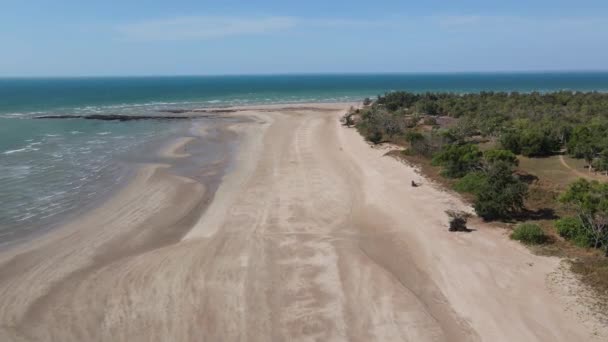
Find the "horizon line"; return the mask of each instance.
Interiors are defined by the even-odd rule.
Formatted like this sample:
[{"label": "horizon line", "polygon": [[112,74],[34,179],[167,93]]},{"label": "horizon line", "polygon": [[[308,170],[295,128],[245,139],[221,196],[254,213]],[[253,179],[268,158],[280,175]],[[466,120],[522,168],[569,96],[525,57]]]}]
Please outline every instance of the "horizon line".
[{"label": "horizon line", "polygon": [[359,75],[363,76],[380,75],[447,75],[470,74],[485,74],[489,75],[494,74],[567,74],[600,73],[608,73],[608,69],[603,70],[583,69],[572,69],[564,70],[549,69],[545,70],[507,70],[485,71],[400,71],[370,72],[366,71],[362,72],[292,72],[270,73],[229,73],[207,74],[199,74],[195,73],[189,74],[132,74],[118,75],[120,74],[98,75],[93,74],[73,75],[33,75],[29,76],[25,75],[18,75],[6,76],[0,75],[0,79],[45,79],[58,78],[67,79],[90,78],[152,78],[156,77],[160,78],[167,77],[228,77],[251,76],[329,76],[336,75],[352,76]]}]

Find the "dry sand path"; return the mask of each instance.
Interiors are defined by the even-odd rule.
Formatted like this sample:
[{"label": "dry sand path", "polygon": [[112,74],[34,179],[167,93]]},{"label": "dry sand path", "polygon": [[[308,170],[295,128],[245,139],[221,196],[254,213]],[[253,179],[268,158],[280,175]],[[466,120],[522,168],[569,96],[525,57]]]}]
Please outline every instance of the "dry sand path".
[{"label": "dry sand path", "polygon": [[[309,105],[292,108],[271,107],[234,113],[255,118],[254,122],[235,124],[232,128],[246,138],[236,162],[202,217],[192,214],[206,193],[200,183],[163,173],[163,168],[148,166],[131,186],[113,200],[69,226],[16,251],[0,255],[0,341],[478,341],[589,341],[586,329],[547,287],[546,276],[558,266],[558,260],[533,256],[526,249],[507,240],[500,232],[482,227],[470,234],[448,234],[444,209],[465,207],[457,198],[426,183],[413,170],[369,147],[355,131],[341,127],[337,120],[344,105]],[[409,187],[412,178],[424,183],[420,188]]]}]

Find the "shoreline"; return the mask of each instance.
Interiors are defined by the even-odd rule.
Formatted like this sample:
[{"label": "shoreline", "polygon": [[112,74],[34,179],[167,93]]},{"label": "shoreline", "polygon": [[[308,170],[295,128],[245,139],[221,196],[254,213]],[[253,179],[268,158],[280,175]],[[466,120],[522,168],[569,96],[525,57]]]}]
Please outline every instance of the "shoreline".
[{"label": "shoreline", "polygon": [[[126,189],[132,187],[134,183],[138,183],[138,177],[149,172],[150,168],[155,169],[174,169],[179,168],[183,160],[191,154],[185,150],[191,145],[193,150],[200,150],[205,136],[205,129],[203,125],[193,125],[174,136],[168,137],[163,140],[154,141],[151,146],[130,152],[125,156],[116,158],[114,162],[120,165],[121,169],[120,175],[116,177],[119,181],[111,183],[109,191],[95,196],[76,209],[60,214],[52,220],[40,225],[28,232],[23,233],[15,232],[22,236],[0,243],[0,254],[17,250],[27,244],[44,239],[47,235],[51,235],[67,226],[73,226],[82,218],[93,214],[99,209],[116,201]],[[131,158],[135,153],[136,159]],[[173,176],[180,176],[174,172]],[[218,124],[208,124],[213,126]]]},{"label": "shoreline", "polygon": [[[482,340],[591,340],[591,335],[572,313],[565,312],[561,294],[551,294],[544,278],[558,267],[557,259],[537,256],[505,237],[501,231],[473,222],[477,231],[466,235],[447,233],[444,208],[468,209],[462,201],[432,184],[413,189],[408,181],[423,178],[414,169],[371,148],[355,130],[342,127],[337,119],[350,104],[313,104],[244,107],[224,116],[229,119],[203,132],[209,143],[235,144],[200,164],[195,137],[179,137],[158,150],[162,158],[175,159],[181,166],[153,163],[142,166],[129,184],[101,206],[63,227],[10,252],[0,251],[0,340],[173,340],[304,339],[337,340],[440,340],[459,341]],[[235,154],[227,160],[221,156],[229,150]],[[217,184],[201,180],[218,179]]]}]

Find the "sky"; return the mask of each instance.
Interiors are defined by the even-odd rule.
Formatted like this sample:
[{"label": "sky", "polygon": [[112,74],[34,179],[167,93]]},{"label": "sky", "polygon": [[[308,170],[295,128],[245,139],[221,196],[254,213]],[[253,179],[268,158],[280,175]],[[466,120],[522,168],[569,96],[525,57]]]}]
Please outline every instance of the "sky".
[{"label": "sky", "polygon": [[378,0],[236,1],[172,1],[0,0],[0,77],[73,76],[265,74],[301,73],[452,72],[563,71],[608,70],[608,0],[510,0],[408,1]]}]

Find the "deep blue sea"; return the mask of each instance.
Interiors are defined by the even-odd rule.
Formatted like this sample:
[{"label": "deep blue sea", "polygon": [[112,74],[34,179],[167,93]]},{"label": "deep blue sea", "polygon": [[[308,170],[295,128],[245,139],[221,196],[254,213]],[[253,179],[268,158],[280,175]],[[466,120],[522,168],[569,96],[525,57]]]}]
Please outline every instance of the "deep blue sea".
[{"label": "deep blue sea", "polygon": [[546,92],[560,90],[587,91],[608,91],[608,72],[582,73],[511,73],[403,74],[233,76],[151,77],[63,78],[42,78],[0,79],[0,243],[10,240],[24,230],[34,230],[60,216],[74,211],[111,190],[113,184],[118,184],[132,163],[131,156],[144,147],[175,135],[185,128],[183,123],[155,122],[102,122],[78,119],[62,120],[33,120],[35,116],[53,114],[108,114],[153,115],[163,109],[175,109],[275,103],[356,101],[394,90],[407,90],[416,92],[441,91],[458,93],[488,91]]}]

